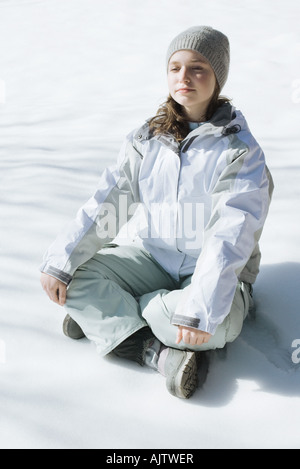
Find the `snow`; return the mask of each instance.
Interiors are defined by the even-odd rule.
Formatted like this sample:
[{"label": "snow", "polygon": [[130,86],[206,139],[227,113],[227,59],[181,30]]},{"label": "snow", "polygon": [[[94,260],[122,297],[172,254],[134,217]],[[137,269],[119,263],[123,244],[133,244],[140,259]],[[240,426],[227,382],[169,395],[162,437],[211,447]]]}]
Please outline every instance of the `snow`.
[{"label": "snow", "polygon": [[[295,0],[213,0],[209,2],[202,0],[112,0],[0,0],[0,281],[0,447],[9,449],[170,448],[299,448],[300,384],[300,315],[299,302],[300,280],[300,173],[299,154],[300,68],[299,2]],[[230,37],[232,54],[230,78],[223,92],[243,111],[256,138],[264,149],[276,187],[270,212],[261,242],[263,256],[260,275],[255,286],[256,317],[247,320],[240,337],[224,351],[212,353],[208,379],[189,401],[177,400],[166,391],[164,379],[153,371],[112,357],[100,358],[87,339],[77,342],[63,336],[61,329],[64,311],[48,299],[40,287],[38,268],[45,250],[61,228],[72,218],[79,207],[92,194],[102,169],[115,160],[124,136],[154,113],[167,94],[165,75],[165,53],[170,40],[182,30],[196,24],[209,24],[225,32]]]}]

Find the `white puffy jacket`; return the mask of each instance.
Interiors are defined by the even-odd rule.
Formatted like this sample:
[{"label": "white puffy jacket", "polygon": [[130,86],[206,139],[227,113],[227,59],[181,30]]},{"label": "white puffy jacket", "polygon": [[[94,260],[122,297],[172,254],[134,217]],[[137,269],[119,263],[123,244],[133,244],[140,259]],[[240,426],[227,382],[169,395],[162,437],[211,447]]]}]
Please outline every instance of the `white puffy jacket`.
[{"label": "white puffy jacket", "polygon": [[57,238],[45,255],[41,270],[68,284],[77,268],[92,257],[106,243],[115,239],[118,244],[134,243],[143,247],[176,279],[193,274],[192,282],[183,306],[179,305],[171,323],[186,325],[214,334],[217,327],[229,313],[238,279],[253,284],[259,271],[260,253],[258,243],[267,214],[273,189],[272,178],[266,166],[263,152],[253,137],[241,112],[226,102],[215,114],[210,122],[204,123],[194,130],[179,145],[171,135],[152,136],[148,124],[128,136],[121,149],[117,165],[105,170],[100,179],[96,193],[79,211],[76,218]]}]

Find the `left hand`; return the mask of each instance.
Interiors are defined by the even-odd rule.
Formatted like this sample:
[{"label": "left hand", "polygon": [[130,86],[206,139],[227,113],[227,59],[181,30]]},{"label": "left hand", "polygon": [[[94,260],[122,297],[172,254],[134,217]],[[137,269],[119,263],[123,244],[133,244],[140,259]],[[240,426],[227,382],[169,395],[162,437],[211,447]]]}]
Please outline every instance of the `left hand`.
[{"label": "left hand", "polygon": [[179,344],[182,339],[184,343],[188,345],[201,345],[208,342],[212,336],[212,335],[206,332],[192,328],[183,326],[178,326],[178,330],[177,335],[176,344]]}]

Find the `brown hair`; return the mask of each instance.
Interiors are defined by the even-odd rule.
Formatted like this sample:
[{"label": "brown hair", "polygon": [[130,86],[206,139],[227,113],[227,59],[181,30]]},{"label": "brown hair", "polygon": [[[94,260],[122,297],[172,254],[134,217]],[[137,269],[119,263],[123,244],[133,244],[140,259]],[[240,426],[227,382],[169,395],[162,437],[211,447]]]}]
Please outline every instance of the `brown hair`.
[{"label": "brown hair", "polygon": [[[188,134],[190,132],[188,120],[184,114],[184,108],[173,99],[171,95],[169,95],[165,103],[160,106],[156,114],[149,122],[149,126],[154,135],[170,133],[175,137],[178,142],[182,141]],[[230,99],[226,97],[220,96],[220,89],[217,83],[214,92],[207,108],[205,116],[203,116],[203,121],[207,121],[211,119],[216,110],[223,104],[230,101]]]}]

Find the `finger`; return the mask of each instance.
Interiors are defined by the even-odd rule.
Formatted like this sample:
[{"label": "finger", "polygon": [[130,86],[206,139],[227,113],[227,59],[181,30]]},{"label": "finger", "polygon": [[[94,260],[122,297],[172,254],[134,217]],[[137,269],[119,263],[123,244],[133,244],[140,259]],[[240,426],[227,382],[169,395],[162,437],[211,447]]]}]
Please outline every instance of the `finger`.
[{"label": "finger", "polygon": [[54,302],[58,304],[59,304],[59,289],[57,288],[52,290],[51,289],[50,295],[51,293],[50,299]]},{"label": "finger", "polygon": [[64,285],[60,285],[59,290],[59,295],[58,300],[59,298],[59,303],[62,307],[65,304],[66,300],[66,287]]},{"label": "finger", "polygon": [[59,290],[57,284],[55,284],[48,287],[47,287],[46,291],[51,301],[56,302],[54,303],[59,303]]},{"label": "finger", "polygon": [[43,281],[45,280],[41,278],[41,280],[40,280],[43,290],[48,293],[48,289],[47,284]]},{"label": "finger", "polygon": [[203,338],[203,336],[198,336],[197,338],[196,345],[201,345],[205,342]]},{"label": "finger", "polygon": [[184,330],[182,334],[183,342],[186,344],[190,344],[191,342],[190,332],[186,330]]},{"label": "finger", "polygon": [[203,341],[204,343],[208,343],[211,337],[211,335],[207,333],[205,333],[205,335],[203,337]]},{"label": "finger", "polygon": [[181,342],[182,338],[182,330],[179,328],[178,327],[176,342],[176,344],[179,344]]}]

